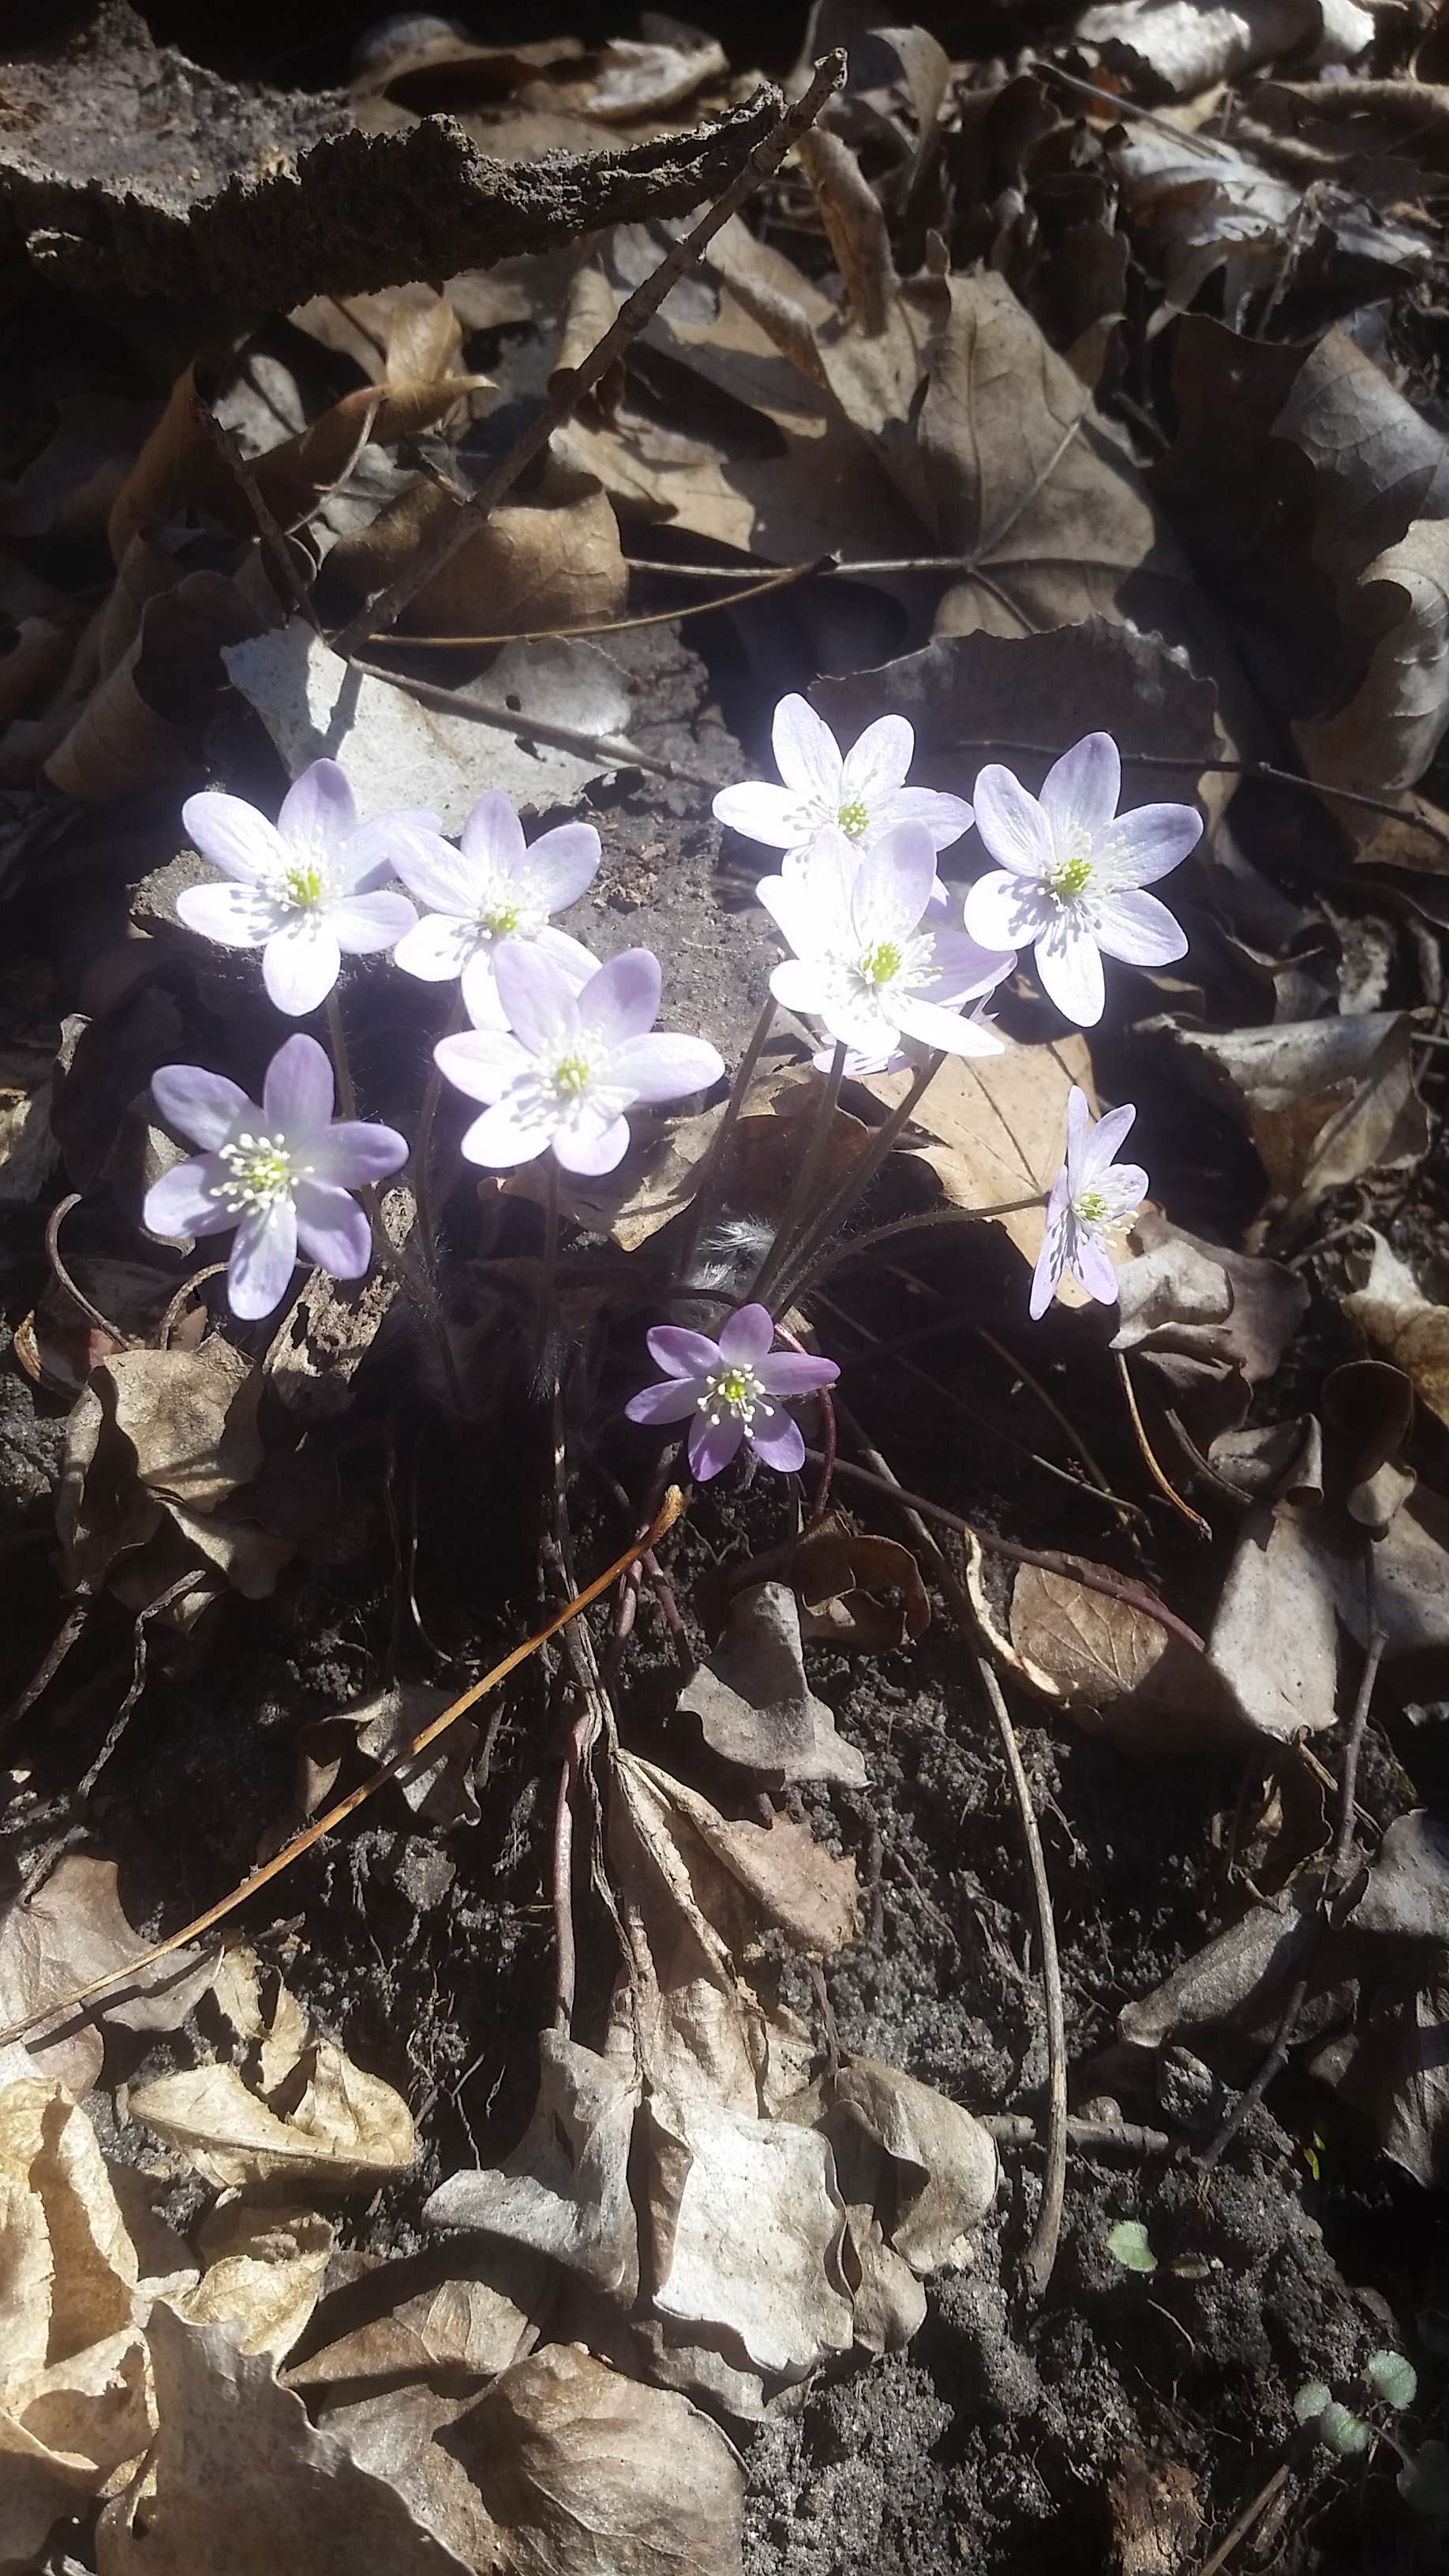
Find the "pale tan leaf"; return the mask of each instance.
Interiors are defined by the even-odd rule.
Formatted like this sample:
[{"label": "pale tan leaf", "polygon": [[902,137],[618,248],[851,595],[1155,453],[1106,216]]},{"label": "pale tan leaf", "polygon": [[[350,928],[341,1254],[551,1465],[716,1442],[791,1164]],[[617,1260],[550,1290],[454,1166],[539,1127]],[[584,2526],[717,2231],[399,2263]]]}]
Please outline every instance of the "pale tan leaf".
[{"label": "pale tan leaf", "polygon": [[685,2097],[657,2087],[650,2095],[649,2119],[654,2145],[650,2207],[654,2244],[654,2305],[662,2314],[738,2336],[751,2360],[764,2371],[799,2376],[854,2341],[851,2305],[839,2266],[845,2214],[826,2140],[813,2129],[748,2116],[695,2093]]},{"label": "pale tan leaf", "polygon": [[1420,1398],[1444,1424],[1449,1425],[1449,1307],[1426,1296],[1411,1272],[1380,1235],[1368,1229],[1372,1249],[1367,1258],[1358,1253],[1353,1261],[1359,1284],[1343,1300],[1344,1311],[1381,1353],[1407,1374]]},{"label": "pale tan leaf", "polygon": [[356,2067],[333,2042],[316,2042],[310,2082],[293,2112],[281,2117],[250,2091],[236,2068],[218,2063],[161,2077],[130,2095],[129,2111],[185,2156],[199,2173],[218,2188],[236,2188],[285,2177],[347,2191],[365,2189],[408,2168],[416,2148],[413,2121],[405,2103],[390,2085]]},{"label": "pale tan leaf", "polygon": [[[935,1141],[919,1146],[907,1140],[907,1151],[934,1172],[947,1202],[971,1212],[1038,1195],[1044,1202],[996,1219],[1028,1263],[1035,1264],[1045,1229],[1045,1198],[1064,1158],[1067,1100],[1074,1084],[1094,1098],[1090,1058],[1084,1038],[1075,1035],[1046,1044],[1008,1047],[1000,1056],[971,1060],[949,1056],[933,1077],[912,1113],[912,1125]],[[871,1076],[864,1086],[885,1109],[896,1107],[910,1086],[910,1074]],[[1062,1283],[1066,1302],[1085,1302],[1084,1292],[1068,1293],[1069,1283]]]},{"label": "pale tan leaf", "polygon": [[1169,1638],[1161,1626],[1133,1605],[1092,1590],[1070,1578],[1030,1566],[1018,1568],[1012,1594],[1010,1621],[1012,1643],[1034,1668],[1044,1673],[1064,1701],[1101,1707],[1139,1688],[1166,1650]]},{"label": "pale tan leaf", "polygon": [[[43,2013],[47,2005],[123,1965],[151,1945],[127,1919],[118,1897],[116,1863],[88,1855],[68,1853],[29,1902],[13,1902],[0,1922],[0,2023],[12,2024]],[[120,1987],[97,2007],[102,2017],[136,2029],[175,2029],[213,1982],[214,1965],[191,1948],[168,1958],[147,1974],[138,1993]],[[27,2042],[40,2067],[79,2097],[99,2076],[104,2046],[101,2032],[88,2022],[77,2027],[73,2014],[60,2014],[49,2037],[44,2021]]]},{"label": "pale tan leaf", "polygon": [[319,2297],[336,2236],[331,2223],[311,2211],[270,2207],[260,2210],[234,2201],[211,2212],[198,2239],[206,2267],[198,2283],[173,2300],[177,2313],[193,2324],[226,2326],[244,2351],[281,2360],[304,2331]]}]

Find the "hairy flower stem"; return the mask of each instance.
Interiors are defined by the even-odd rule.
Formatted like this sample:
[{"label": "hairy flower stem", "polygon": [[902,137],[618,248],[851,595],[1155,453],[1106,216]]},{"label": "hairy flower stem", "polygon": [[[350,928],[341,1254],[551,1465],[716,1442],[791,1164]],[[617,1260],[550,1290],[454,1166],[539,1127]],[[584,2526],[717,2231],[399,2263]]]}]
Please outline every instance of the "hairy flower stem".
[{"label": "hairy flower stem", "polygon": [[917,1072],[905,1097],[877,1132],[873,1141],[847,1169],[845,1176],[794,1245],[789,1246],[774,1284],[776,1305],[782,1309],[790,1304],[798,1291],[798,1285],[864,1193],[909,1122],[911,1115],[944,1059],[943,1053],[934,1050]]},{"label": "hairy flower stem", "polygon": [[[444,1080],[440,1066],[433,1059],[420,1105],[418,1123],[409,1169],[416,1205],[418,1231],[426,1266],[431,1273],[437,1251],[431,1189],[431,1156],[432,1136]],[[454,1035],[467,1025],[460,994],[454,998],[444,1035]]]},{"label": "hairy flower stem", "polygon": [[715,1187],[722,1172],[729,1143],[743,1109],[762,1053],[774,1023],[776,1005],[772,998],[766,1002],[740,1062],[717,1129],[704,1158],[688,1212],[684,1234],[675,1258],[674,1277],[681,1284],[688,1283],[703,1225],[711,1210]]},{"label": "hairy flower stem", "polygon": [[751,1285],[748,1297],[763,1303],[770,1302],[770,1292],[789,1253],[793,1235],[807,1212],[832,1130],[845,1068],[847,1047],[837,1041],[803,1159],[773,1239]]},{"label": "hairy flower stem", "polygon": [[544,1209],[544,1231],[541,1255],[535,1330],[534,1355],[536,1361],[542,1356],[556,1308],[557,1264],[560,1221],[560,1191],[559,1168],[556,1158],[550,1153],[545,1157],[547,1176],[547,1190]]},{"label": "hairy flower stem", "polygon": [[[451,1402],[462,1416],[469,1411],[443,1309],[430,1287],[393,1241],[383,1213],[380,1193],[375,1183],[369,1183],[358,1192],[368,1214],[376,1257],[388,1268],[434,1341]],[[346,1120],[357,1118],[357,1101],[336,988],[327,997],[325,1008],[339,1109]]]}]

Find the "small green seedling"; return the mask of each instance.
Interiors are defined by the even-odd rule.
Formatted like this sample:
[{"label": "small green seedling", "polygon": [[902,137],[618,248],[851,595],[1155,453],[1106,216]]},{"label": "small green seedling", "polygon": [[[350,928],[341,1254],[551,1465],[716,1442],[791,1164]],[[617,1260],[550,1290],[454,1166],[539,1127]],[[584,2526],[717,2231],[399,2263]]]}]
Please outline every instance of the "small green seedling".
[{"label": "small green seedling", "polygon": [[1123,2219],[1115,2224],[1107,2234],[1106,2241],[1108,2250],[1125,2269],[1140,2274],[1151,2274],[1158,2269],[1158,2258],[1151,2247],[1146,2226],[1140,2219]]},{"label": "small green seedling", "polygon": [[1364,2378],[1376,2396],[1396,2411],[1403,2411],[1412,2405],[1417,2393],[1417,2372],[1405,2356],[1393,2350],[1381,2349],[1371,2354],[1364,2367]]},{"label": "small green seedling", "polygon": [[[1343,2461],[1364,2454],[1374,2440],[1374,2426],[1334,2397],[1327,2383],[1316,2379],[1302,2385],[1291,2402],[1298,2422],[1323,2448]],[[1398,2452],[1401,2464],[1397,2482],[1400,2495],[1414,2511],[1433,2517],[1449,2517],[1449,2447],[1430,2439],[1413,2452],[1382,2423],[1379,2436]],[[1360,2377],[1368,2402],[1402,2413],[1415,2401],[1418,2375],[1406,2356],[1386,2347],[1369,2355]]]}]

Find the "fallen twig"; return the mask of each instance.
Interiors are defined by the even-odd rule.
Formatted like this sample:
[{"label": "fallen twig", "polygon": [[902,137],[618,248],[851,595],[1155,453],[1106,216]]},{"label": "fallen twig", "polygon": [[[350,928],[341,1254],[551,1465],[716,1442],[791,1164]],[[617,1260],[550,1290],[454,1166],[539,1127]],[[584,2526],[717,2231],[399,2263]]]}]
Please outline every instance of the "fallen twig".
[{"label": "fallen twig", "polygon": [[350,657],[370,635],[390,631],[402,610],[465,544],[561,427],[649,321],[673,286],[694,265],[720,229],[776,171],[788,150],[813,123],[829,97],[845,83],[846,53],[838,50],[824,57],[803,95],[787,107],[703,217],[621,307],[610,328],[576,368],[557,372],[549,399],[456,515],[437,520],[407,566],[374,602],[365,603],[336,639],[336,650]]},{"label": "fallen twig", "polygon": [[[1181,2157],[1186,2151],[1165,2132],[1132,2123],[1082,2119],[1069,2114],[1065,2123],[1069,2151],[1090,2159],[1117,2154],[1131,2161]],[[1027,2150],[1042,2144],[1041,2124],[1026,2114],[975,2115],[999,2146]]]},{"label": "fallen twig", "polygon": [[[602,765],[636,768],[647,773],[712,790],[717,782],[688,767],[657,758],[624,737],[596,735],[481,702],[465,694],[354,656],[350,667],[405,691],[423,704],[459,718],[504,730],[520,741],[537,741],[599,760]],[[399,647],[411,639],[399,638]]]}]

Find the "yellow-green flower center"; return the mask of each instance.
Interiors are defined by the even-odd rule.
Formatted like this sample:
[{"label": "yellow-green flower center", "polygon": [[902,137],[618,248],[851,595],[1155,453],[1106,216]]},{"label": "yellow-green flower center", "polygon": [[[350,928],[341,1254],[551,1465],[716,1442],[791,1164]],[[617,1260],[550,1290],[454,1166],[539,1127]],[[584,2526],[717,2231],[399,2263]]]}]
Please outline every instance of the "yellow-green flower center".
[{"label": "yellow-green flower center", "polygon": [[216,1150],[226,1176],[213,1184],[213,1194],[230,1210],[239,1215],[266,1210],[291,1195],[295,1175],[292,1158],[284,1137],[242,1132]]},{"label": "yellow-green flower center", "polygon": [[1078,1193],[1073,1202],[1073,1211],[1079,1221],[1090,1226],[1102,1226],[1108,1222],[1110,1213],[1105,1193],[1098,1189],[1089,1189]]},{"label": "yellow-green flower center", "polygon": [[748,1432],[758,1409],[770,1418],[775,1408],[766,1398],[756,1370],[747,1364],[724,1364],[705,1379],[703,1391],[698,1399],[698,1410],[717,1426],[726,1413],[741,1422]]},{"label": "yellow-green flower center", "polygon": [[581,1056],[575,1055],[560,1059],[553,1070],[554,1089],[561,1095],[577,1098],[587,1093],[592,1076],[589,1062]]},{"label": "yellow-green flower center", "polygon": [[1096,872],[1096,855],[1093,837],[1083,826],[1077,824],[1064,833],[1047,878],[1048,889],[1061,901],[1070,901],[1086,891]]},{"label": "yellow-green flower center", "polygon": [[895,942],[879,941],[866,948],[859,957],[857,970],[862,980],[870,985],[879,986],[890,983],[900,974],[902,963],[902,951]]},{"label": "yellow-green flower center", "polygon": [[869,813],[865,804],[857,799],[842,804],[838,810],[838,823],[841,830],[851,839],[859,839],[868,827]]},{"label": "yellow-green flower center", "polygon": [[288,904],[299,909],[312,909],[320,903],[326,890],[324,871],[317,861],[297,861],[284,870],[281,882],[282,899]]},{"label": "yellow-green flower center", "polygon": [[479,926],[486,932],[498,937],[510,936],[518,930],[521,916],[518,903],[507,899],[499,899],[483,907],[479,915]]}]

